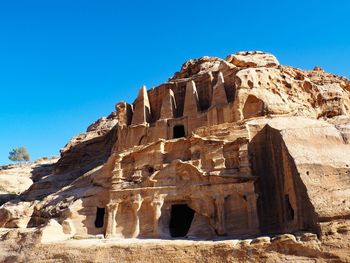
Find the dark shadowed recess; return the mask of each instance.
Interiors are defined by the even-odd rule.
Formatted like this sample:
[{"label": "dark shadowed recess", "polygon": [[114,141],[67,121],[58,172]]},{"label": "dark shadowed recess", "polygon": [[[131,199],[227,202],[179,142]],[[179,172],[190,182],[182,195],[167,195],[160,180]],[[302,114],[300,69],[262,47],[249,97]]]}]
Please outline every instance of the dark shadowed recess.
[{"label": "dark shadowed recess", "polygon": [[[286,233],[301,230],[305,230],[320,234],[317,215],[308,195],[306,187],[302,181],[297,170],[295,163],[284,142],[280,132],[267,125],[252,139],[249,145],[249,153],[252,163],[253,172],[258,178],[255,184],[255,188],[258,195],[257,205],[260,229],[263,234],[280,233]],[[285,182],[291,175],[292,181],[296,201],[293,208],[291,202],[290,197],[285,188]]]},{"label": "dark shadowed recess", "polygon": [[169,225],[169,232],[170,230],[171,237],[182,237],[186,236],[190,228],[194,215],[195,211],[192,209],[186,204],[175,204],[171,206],[171,217]]}]

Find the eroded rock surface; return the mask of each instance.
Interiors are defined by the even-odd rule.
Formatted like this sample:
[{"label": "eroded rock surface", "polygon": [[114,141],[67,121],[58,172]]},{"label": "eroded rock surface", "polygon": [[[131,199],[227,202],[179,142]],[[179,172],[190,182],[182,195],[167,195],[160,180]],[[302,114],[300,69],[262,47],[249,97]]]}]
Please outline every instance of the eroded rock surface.
[{"label": "eroded rock surface", "polygon": [[[61,150],[61,158],[55,163],[35,169],[27,168],[28,180],[19,191],[20,195],[0,207],[0,225],[2,229],[2,261],[36,261],[72,260],[104,262],[117,257],[122,262],[174,262],[180,258],[182,262],[192,262],[200,257],[203,262],[252,261],[280,262],[285,261],[312,261],[349,262],[350,176],[350,81],[346,78],[328,73],[316,66],[313,70],[303,70],[280,64],[272,54],[257,51],[236,53],[225,58],[205,57],[188,61],[167,82],[149,90],[142,86],[134,103],[119,102],[112,114],[93,123],[86,132],[75,137]],[[101,255],[92,260],[86,257],[87,251]],[[19,253],[14,248],[19,239],[24,245]],[[62,243],[67,238],[80,239]],[[9,169],[3,169],[0,173],[11,173]],[[53,246],[61,249],[52,252]],[[140,238],[155,240],[139,241]],[[176,240],[186,238],[192,241]]]}]

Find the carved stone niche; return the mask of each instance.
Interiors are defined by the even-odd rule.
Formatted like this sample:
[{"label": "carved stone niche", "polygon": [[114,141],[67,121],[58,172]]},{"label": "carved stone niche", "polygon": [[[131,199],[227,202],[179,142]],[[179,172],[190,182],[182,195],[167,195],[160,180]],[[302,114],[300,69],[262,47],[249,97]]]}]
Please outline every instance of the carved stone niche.
[{"label": "carved stone niche", "polygon": [[260,99],[253,95],[249,95],[244,105],[243,110],[243,117],[246,119],[254,117],[264,116],[264,102]]},{"label": "carved stone niche", "polygon": [[168,125],[169,129],[168,131],[169,139],[174,139],[178,138],[185,137],[188,135],[188,122],[187,117],[183,117],[175,119],[169,120],[168,121]]}]

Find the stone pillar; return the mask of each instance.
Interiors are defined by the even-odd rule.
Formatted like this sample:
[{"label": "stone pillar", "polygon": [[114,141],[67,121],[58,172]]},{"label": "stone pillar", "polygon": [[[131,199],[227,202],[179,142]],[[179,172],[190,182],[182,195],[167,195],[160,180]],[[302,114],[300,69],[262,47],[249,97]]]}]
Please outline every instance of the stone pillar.
[{"label": "stone pillar", "polygon": [[165,91],[165,94],[162,100],[162,104],[161,108],[160,119],[169,119],[174,118],[176,109],[176,104],[174,94],[174,93],[169,87],[169,89]]},{"label": "stone pillar", "polygon": [[140,231],[140,226],[138,212],[140,210],[143,200],[143,199],[140,194],[136,194],[136,195],[132,197],[131,204],[131,206],[133,210],[135,220],[134,231],[131,237],[134,238],[135,238],[139,235]]},{"label": "stone pillar", "polygon": [[115,202],[117,203],[111,203],[107,205],[107,224],[105,233],[105,237],[108,238],[115,236],[116,226],[116,214],[118,209],[119,203]]},{"label": "stone pillar", "polygon": [[251,193],[244,195],[246,196],[247,204],[248,223],[249,230],[252,230],[250,231],[255,232],[259,231],[259,222],[257,212],[257,208],[256,204],[257,200],[257,194],[253,193]]},{"label": "stone pillar", "polygon": [[239,171],[244,173],[247,175],[252,175],[251,166],[249,159],[248,148],[248,142],[245,142],[239,146],[239,152],[238,150],[239,156]]},{"label": "stone pillar", "polygon": [[184,104],[183,116],[197,116],[198,112],[198,104],[199,102],[198,95],[196,87],[195,82],[191,80],[192,81],[187,82],[186,87],[185,99]]},{"label": "stone pillar", "polygon": [[121,163],[122,157],[119,155],[115,158],[114,163],[114,167],[112,172],[111,185],[111,190],[115,190],[119,189],[120,183],[122,183],[124,178],[123,179],[123,175],[121,167]]},{"label": "stone pillar", "polygon": [[151,109],[149,100],[147,90],[145,86],[142,86],[140,90],[137,98],[134,103],[134,110],[132,120],[132,125],[146,124],[150,121],[151,113]]},{"label": "stone pillar", "polygon": [[220,235],[226,235],[225,216],[225,211],[224,207],[225,203],[225,196],[216,196],[215,198],[216,216],[216,226],[217,234]]},{"label": "stone pillar", "polygon": [[214,86],[213,89],[213,94],[211,104],[211,106],[215,106],[224,105],[228,104],[228,102],[224,85],[224,78],[222,72],[219,72],[217,82]]},{"label": "stone pillar", "polygon": [[153,237],[157,238],[158,237],[159,237],[158,227],[159,219],[161,215],[161,209],[164,203],[164,199],[162,196],[156,195],[155,194],[153,201],[151,202],[151,206],[152,206],[154,210],[153,219]]}]

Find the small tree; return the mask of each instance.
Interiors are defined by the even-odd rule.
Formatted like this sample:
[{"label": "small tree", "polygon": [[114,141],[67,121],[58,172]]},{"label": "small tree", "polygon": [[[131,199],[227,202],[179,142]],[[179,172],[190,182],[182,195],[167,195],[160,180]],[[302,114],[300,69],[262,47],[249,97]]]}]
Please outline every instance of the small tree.
[{"label": "small tree", "polygon": [[26,148],[24,147],[18,147],[20,148],[13,149],[13,150],[9,152],[9,156],[8,158],[12,161],[16,162],[29,161],[30,159],[30,155],[28,153]]}]

